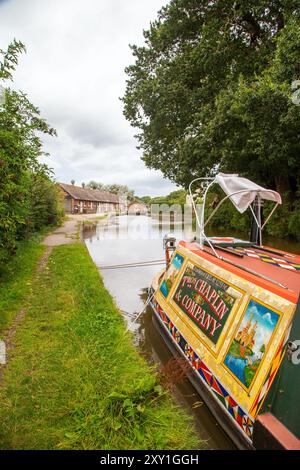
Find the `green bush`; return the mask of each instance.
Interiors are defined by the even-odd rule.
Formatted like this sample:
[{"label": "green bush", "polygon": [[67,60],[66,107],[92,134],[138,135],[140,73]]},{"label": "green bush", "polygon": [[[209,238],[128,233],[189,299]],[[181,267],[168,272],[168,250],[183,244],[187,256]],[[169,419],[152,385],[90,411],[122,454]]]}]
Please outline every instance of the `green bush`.
[{"label": "green bush", "polygon": [[30,174],[29,183],[31,188],[29,202],[29,212],[27,224],[33,232],[39,231],[44,227],[48,225],[57,225],[61,220],[64,214],[60,192],[56,184],[44,175],[36,174]]},{"label": "green bush", "polygon": [[300,202],[298,202],[289,220],[288,225],[289,234],[295,238],[295,239],[300,241]]}]

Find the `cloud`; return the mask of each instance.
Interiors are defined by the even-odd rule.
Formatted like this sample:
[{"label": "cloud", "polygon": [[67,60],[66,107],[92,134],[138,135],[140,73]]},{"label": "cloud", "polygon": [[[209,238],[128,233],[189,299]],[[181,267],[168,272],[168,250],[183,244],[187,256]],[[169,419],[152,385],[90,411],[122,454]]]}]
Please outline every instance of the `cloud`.
[{"label": "cloud", "polygon": [[269,322],[272,327],[274,324],[272,320],[271,314],[272,313],[269,312],[265,313],[262,317],[268,324]]},{"label": "cloud", "polygon": [[142,32],[156,18],[157,12],[163,5],[163,0],[89,0],[27,0],[23,2],[16,0],[0,1],[1,26],[0,31],[0,47],[4,50],[14,37],[26,44],[27,54],[22,56],[14,78],[14,87],[28,93],[29,99],[41,109],[41,113],[58,132],[58,138],[44,138],[45,148],[52,156],[47,161],[54,169],[57,180],[68,182],[73,178],[79,183],[93,179],[109,183],[129,184],[140,195],[150,194],[155,195],[165,194],[177,188],[171,182],[163,178],[161,172],[148,170],[140,159],[142,153],[136,149],[135,132],[126,121],[122,113],[122,104],[119,98],[124,94],[126,82],[124,68],[133,61],[128,44],[143,44]]},{"label": "cloud", "polygon": [[259,315],[259,313],[258,308],[254,305],[253,305],[249,307],[248,310],[249,313],[255,315]]}]

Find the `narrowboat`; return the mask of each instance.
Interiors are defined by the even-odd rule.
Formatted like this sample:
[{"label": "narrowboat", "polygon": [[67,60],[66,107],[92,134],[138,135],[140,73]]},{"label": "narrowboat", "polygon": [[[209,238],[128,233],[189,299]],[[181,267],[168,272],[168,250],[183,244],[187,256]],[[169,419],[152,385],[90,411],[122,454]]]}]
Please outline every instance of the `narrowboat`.
[{"label": "narrowboat", "polygon": [[[281,201],[280,193],[264,188],[245,178],[219,173],[213,178],[197,178],[189,185],[190,199],[195,211],[199,234],[195,240],[176,243],[172,235],[165,237],[167,267],[153,279],[149,297],[154,319],[171,350],[176,354],[182,355],[190,365],[189,378],[219,424],[230,437],[238,449],[300,449],[300,404],[298,396],[300,388],[300,256],[265,246],[262,240],[262,232]],[[207,237],[205,230],[211,218],[226,200],[230,200],[240,213],[250,210],[252,214],[251,234],[248,241],[230,237]],[[225,194],[205,222],[205,207],[208,193],[213,185],[219,185]],[[269,215],[262,217],[264,200],[268,202]],[[200,188],[194,191],[197,182]]]}]

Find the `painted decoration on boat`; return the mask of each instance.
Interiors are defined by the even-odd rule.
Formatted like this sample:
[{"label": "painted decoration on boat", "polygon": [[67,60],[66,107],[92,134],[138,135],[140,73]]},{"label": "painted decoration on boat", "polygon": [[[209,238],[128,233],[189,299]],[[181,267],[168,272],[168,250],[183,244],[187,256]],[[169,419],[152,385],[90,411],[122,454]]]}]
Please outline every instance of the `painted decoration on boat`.
[{"label": "painted decoration on boat", "polygon": [[257,373],[267,350],[272,337],[274,333],[280,317],[279,313],[260,303],[252,299],[249,302],[237,332],[230,345],[224,361],[225,366],[232,374],[246,389],[250,388]]},{"label": "painted decoration on boat", "polygon": [[250,413],[255,416],[257,415],[263,403],[264,399],[267,395],[275,378],[277,372],[279,368],[284,357],[291,329],[292,324],[290,324],[285,333],[280,343],[275,356],[271,364],[271,367],[265,381],[258,394],[250,410]]},{"label": "painted decoration on boat", "polygon": [[198,355],[192,347],[172,322],[156,300],[153,300],[152,306],[166,329],[191,364],[199,379],[209,388],[211,392],[222,404],[226,413],[230,414],[231,418],[235,421],[250,440],[252,437],[254,421],[244,410],[233,397],[211,370]]},{"label": "painted decoration on boat", "polygon": [[288,270],[300,272],[300,264],[296,262],[299,257],[294,256],[295,259],[284,259],[284,255],[280,258],[265,253],[261,253],[251,249],[240,247],[234,247],[233,250],[246,256],[258,259],[271,265],[278,266]]},{"label": "painted decoration on boat", "polygon": [[188,263],[184,273],[173,296],[173,300],[177,305],[212,342],[216,344],[219,338],[237,298],[227,292],[230,287],[228,284],[192,263]]},{"label": "painted decoration on boat", "polygon": [[177,276],[178,272],[179,272],[184,261],[184,257],[177,253],[176,253],[172,261],[172,262],[167,271],[162,282],[160,289],[160,290],[166,299],[167,298],[173,286]]}]

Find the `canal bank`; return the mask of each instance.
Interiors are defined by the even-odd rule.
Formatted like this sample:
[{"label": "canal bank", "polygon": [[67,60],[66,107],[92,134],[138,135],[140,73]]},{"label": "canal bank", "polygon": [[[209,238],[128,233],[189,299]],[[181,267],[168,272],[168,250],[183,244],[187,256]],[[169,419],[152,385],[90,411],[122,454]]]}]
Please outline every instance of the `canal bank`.
[{"label": "canal bank", "polygon": [[[191,418],[174,403],[169,392],[163,388],[160,377],[133,346],[130,333],[126,333],[125,323],[110,295],[104,286],[97,269],[83,244],[78,241],[76,223],[74,231],[68,229],[67,237],[63,226],[55,232],[56,243],[52,236],[46,238],[47,248],[41,247],[38,240],[33,250],[35,254],[34,262],[32,253],[26,258],[25,253],[28,247],[23,246],[23,257],[14,260],[13,281],[7,276],[7,288],[11,290],[11,295],[1,309],[12,309],[16,283],[19,288],[18,308],[11,311],[10,320],[2,329],[2,335],[9,330],[14,333],[6,365],[2,366],[2,378],[0,388],[1,411],[0,445],[2,449],[186,449],[203,447],[195,431]],[[22,308],[23,314],[14,322]],[[27,276],[22,272],[27,267]]]}]

